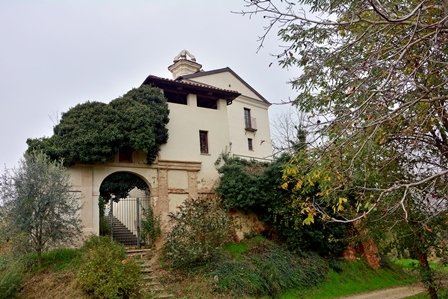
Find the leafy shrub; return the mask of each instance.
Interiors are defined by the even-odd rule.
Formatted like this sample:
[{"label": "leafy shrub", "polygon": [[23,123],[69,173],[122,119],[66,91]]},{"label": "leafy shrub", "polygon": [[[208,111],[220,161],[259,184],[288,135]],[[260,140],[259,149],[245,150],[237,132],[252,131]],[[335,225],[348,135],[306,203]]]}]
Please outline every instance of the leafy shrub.
[{"label": "leafy shrub", "polygon": [[107,219],[105,214],[106,206],[109,200],[103,196],[99,196],[98,200],[99,212],[99,228],[100,234],[101,236],[110,235],[110,223]]},{"label": "leafy shrub", "polygon": [[104,216],[100,216],[99,223],[99,227],[100,235],[103,236],[110,236],[111,227],[110,225],[110,221]]},{"label": "leafy shrub", "polygon": [[93,236],[86,241],[83,247],[83,260],[78,274],[77,279],[84,292],[88,294],[93,298],[106,298],[110,299],[129,298],[141,298],[142,277],[139,266],[134,259],[126,259],[126,254],[124,246],[113,241],[108,237],[103,237]]},{"label": "leafy shrub", "polygon": [[[294,181],[289,184],[290,188],[279,188],[283,183],[283,171],[292,158],[284,155],[270,163],[244,160],[239,158],[230,158],[222,154],[221,158],[224,163],[218,170],[221,175],[220,184],[217,189],[217,193],[221,196],[226,207],[250,210],[256,213],[258,218],[268,224],[271,229],[269,234],[288,245],[288,249],[301,253],[312,251],[322,256],[339,256],[347,245],[345,225],[340,223],[327,223],[318,217],[314,217],[314,223],[310,225],[302,225],[308,214],[302,212],[300,202],[296,200],[298,195],[291,189],[298,183]],[[317,183],[305,193],[300,195],[303,201],[319,198],[319,186]]]},{"label": "leafy shrub", "polygon": [[153,209],[151,207],[147,207],[149,208],[143,209],[143,213],[141,223],[141,238],[144,243],[149,246],[153,245],[157,237],[161,236],[161,230],[160,221],[158,217],[154,215]]},{"label": "leafy shrub", "polygon": [[168,214],[173,224],[172,229],[168,235],[164,246],[166,254],[170,262],[172,267],[177,268],[203,264],[211,260],[218,250],[223,244],[231,239],[232,224],[228,214],[222,207],[219,198],[212,196],[202,199],[190,199],[186,201],[179,207],[177,212]]},{"label": "leafy shrub", "polygon": [[24,267],[23,263],[19,260],[13,260],[15,261],[10,261],[4,264],[0,265],[0,299],[14,298],[15,294],[21,289],[24,278]]},{"label": "leafy shrub", "polygon": [[316,255],[309,255],[300,257],[282,249],[273,243],[264,240],[258,243],[248,251],[243,254],[241,260],[230,259],[220,264],[211,274],[216,284],[216,290],[223,292],[228,292],[237,297],[242,295],[259,296],[274,296],[280,292],[292,288],[304,287],[309,288],[323,282],[327,270],[322,259]]}]

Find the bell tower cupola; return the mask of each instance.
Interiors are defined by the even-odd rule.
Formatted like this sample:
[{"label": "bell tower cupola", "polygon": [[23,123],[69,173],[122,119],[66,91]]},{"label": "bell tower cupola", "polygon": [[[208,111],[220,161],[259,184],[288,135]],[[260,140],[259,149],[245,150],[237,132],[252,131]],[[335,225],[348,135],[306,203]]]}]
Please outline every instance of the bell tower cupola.
[{"label": "bell tower cupola", "polygon": [[173,79],[176,79],[181,76],[197,73],[197,72],[201,71],[202,65],[197,63],[196,60],[195,56],[186,50],[182,50],[174,59],[173,64],[168,67],[168,69],[173,75]]}]

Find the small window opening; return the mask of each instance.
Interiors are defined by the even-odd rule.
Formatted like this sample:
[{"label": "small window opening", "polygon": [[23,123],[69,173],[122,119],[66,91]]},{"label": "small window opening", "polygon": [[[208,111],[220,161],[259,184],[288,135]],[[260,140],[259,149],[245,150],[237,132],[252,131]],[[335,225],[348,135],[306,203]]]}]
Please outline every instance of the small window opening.
[{"label": "small window opening", "polygon": [[253,140],[250,138],[248,138],[248,149],[252,151],[253,151]]},{"label": "small window opening", "polygon": [[217,100],[203,97],[199,96],[197,96],[197,107],[199,107],[211,109],[217,109]]},{"label": "small window opening", "polygon": [[170,91],[164,91],[164,95],[168,102],[173,103],[187,105],[187,94],[182,93],[178,93]]},{"label": "small window opening", "polygon": [[131,147],[127,146],[122,148],[119,150],[119,162],[128,163],[132,163],[133,161],[132,157],[133,155],[133,150]]},{"label": "small window opening", "polygon": [[203,153],[209,153],[208,142],[208,132],[206,131],[199,131],[200,147],[200,152]]}]

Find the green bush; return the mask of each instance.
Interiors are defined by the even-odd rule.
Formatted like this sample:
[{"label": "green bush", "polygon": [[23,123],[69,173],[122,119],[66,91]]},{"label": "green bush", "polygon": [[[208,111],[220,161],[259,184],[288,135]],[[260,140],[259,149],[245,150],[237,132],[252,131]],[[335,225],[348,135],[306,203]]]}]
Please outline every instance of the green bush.
[{"label": "green bush", "polygon": [[110,235],[110,221],[107,220],[105,213],[106,206],[109,200],[103,196],[99,196],[98,200],[99,212],[99,227],[100,235],[103,236]]},{"label": "green bush", "polygon": [[216,284],[216,290],[229,293],[237,297],[245,295],[256,296],[274,296],[279,293],[288,289],[301,287],[308,288],[315,286],[324,281],[327,269],[323,260],[316,255],[297,256],[285,250],[270,242],[263,240],[254,246],[248,251],[244,252],[240,259],[228,259],[227,261],[221,262],[211,274]]},{"label": "green bush", "polygon": [[169,216],[173,225],[172,229],[168,235],[164,246],[166,255],[173,268],[187,267],[204,264],[212,259],[222,245],[231,239],[232,224],[227,211],[222,208],[220,201],[217,197],[212,196],[202,199],[191,199],[186,201],[178,209],[177,213],[170,213]]},{"label": "green bush", "polygon": [[9,261],[1,260],[0,269],[0,299],[14,298],[16,293],[21,289],[24,278],[24,267],[23,263],[19,260]]},{"label": "green bush", "polygon": [[[253,211],[259,219],[265,222],[270,228],[269,235],[287,245],[289,249],[298,253],[315,252],[324,257],[339,257],[348,244],[345,224],[333,222],[325,222],[319,217],[314,217],[313,225],[303,225],[309,214],[302,212],[300,202],[305,202],[310,199],[317,200],[321,191],[317,183],[301,195],[292,189],[298,183],[294,181],[289,182],[287,189],[279,187],[284,183],[284,170],[293,157],[284,155],[270,163],[244,160],[236,157],[232,159],[224,155],[220,158],[225,162],[218,170],[221,175],[220,183],[216,191],[221,197],[226,207]],[[332,214],[331,210],[325,212]]]},{"label": "green bush", "polygon": [[99,227],[101,237],[102,236],[110,236],[111,227],[110,225],[110,221],[104,216],[100,216]]},{"label": "green bush", "polygon": [[152,207],[147,207],[149,208],[143,209],[143,215],[141,223],[141,239],[144,243],[144,244],[148,246],[152,246],[154,243],[157,237],[161,236],[161,229],[160,222],[159,218],[155,216]]},{"label": "green bush", "polygon": [[142,284],[142,278],[139,266],[135,260],[131,258],[126,259],[126,254],[124,246],[113,241],[108,237],[103,237],[93,236],[86,241],[83,247],[83,260],[78,274],[77,279],[84,292],[88,294],[92,298],[105,298],[109,299],[130,298],[142,298],[141,290]]}]

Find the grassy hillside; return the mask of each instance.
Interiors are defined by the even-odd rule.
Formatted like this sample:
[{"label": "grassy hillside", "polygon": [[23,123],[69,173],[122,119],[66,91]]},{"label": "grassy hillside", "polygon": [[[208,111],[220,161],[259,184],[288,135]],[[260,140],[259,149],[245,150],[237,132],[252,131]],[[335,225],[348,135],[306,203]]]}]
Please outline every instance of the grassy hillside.
[{"label": "grassy hillside", "polygon": [[[396,267],[389,265],[380,270],[373,270],[363,261],[353,262],[334,260],[329,263],[314,255],[297,257],[287,252],[277,245],[262,238],[258,237],[241,243],[229,243],[224,249],[211,263],[198,267],[169,271],[161,279],[177,298],[187,299],[212,298],[283,298],[326,299],[369,290],[378,289],[415,282],[415,279]],[[78,282],[78,274],[85,261],[86,250],[60,249],[46,253],[43,257],[43,268],[36,268],[35,256],[29,255],[21,260],[22,269],[21,276],[22,280],[16,280],[12,283],[20,283],[17,298],[34,299],[54,298],[83,299],[92,298],[92,295],[87,295]],[[15,262],[4,253],[0,260],[0,288],[5,284],[11,285],[10,276],[11,267],[7,267],[7,263]],[[150,298],[150,295],[143,295],[139,298]],[[163,266],[164,260],[160,260]]]}]

